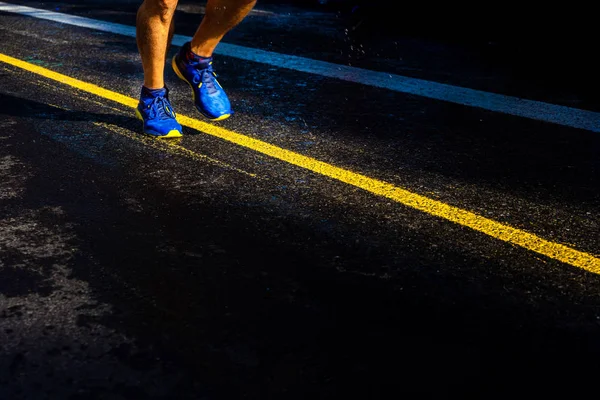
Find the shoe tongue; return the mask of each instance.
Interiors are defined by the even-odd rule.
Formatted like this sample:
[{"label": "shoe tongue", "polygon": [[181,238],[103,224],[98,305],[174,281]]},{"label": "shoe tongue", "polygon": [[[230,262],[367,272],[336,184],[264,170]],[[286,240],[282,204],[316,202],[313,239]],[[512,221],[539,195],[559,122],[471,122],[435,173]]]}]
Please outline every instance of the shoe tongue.
[{"label": "shoe tongue", "polygon": [[212,62],[212,58],[201,58],[203,59],[198,60],[198,66],[202,69],[208,69]]},{"label": "shoe tongue", "polygon": [[187,53],[187,57],[188,61],[191,61],[197,64],[201,69],[205,69],[208,68],[212,61],[212,57],[203,57],[198,55],[194,53],[190,50],[188,50]]},{"label": "shoe tongue", "polygon": [[153,100],[154,98],[161,97],[165,97],[167,94],[167,90],[166,88],[158,89],[149,89],[144,86],[142,88],[142,98],[148,100]]}]

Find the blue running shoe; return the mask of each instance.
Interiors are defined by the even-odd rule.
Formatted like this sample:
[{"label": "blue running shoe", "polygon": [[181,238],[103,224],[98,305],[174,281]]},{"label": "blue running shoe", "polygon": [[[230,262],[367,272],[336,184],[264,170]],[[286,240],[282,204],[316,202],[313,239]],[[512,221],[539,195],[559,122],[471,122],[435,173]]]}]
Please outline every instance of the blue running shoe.
[{"label": "blue running shoe", "polygon": [[192,89],[195,105],[199,112],[209,119],[215,121],[226,119],[232,114],[231,106],[228,97],[216,78],[217,76],[212,67],[212,57],[208,58],[200,57],[192,52],[190,46],[190,42],[186,42],[172,60],[172,66],[178,77],[188,83]]},{"label": "blue running shoe", "polygon": [[182,136],[182,126],[176,121],[176,116],[168,99],[168,88],[153,90],[142,87],[140,100],[136,109],[136,116],[143,121],[143,132],[149,135],[161,138],[176,138]]}]

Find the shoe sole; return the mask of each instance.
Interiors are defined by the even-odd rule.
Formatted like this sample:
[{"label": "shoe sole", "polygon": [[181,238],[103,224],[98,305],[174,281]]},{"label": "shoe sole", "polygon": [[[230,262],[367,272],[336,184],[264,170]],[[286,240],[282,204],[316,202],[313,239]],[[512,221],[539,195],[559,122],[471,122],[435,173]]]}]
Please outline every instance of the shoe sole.
[{"label": "shoe sole", "polygon": [[[194,102],[195,105],[196,102],[196,98],[195,91],[192,85],[182,74],[177,66],[176,60],[176,56],[175,55],[172,59],[172,67],[174,71],[178,77],[189,85],[192,91],[193,98]],[[225,114],[216,118],[208,116],[203,112],[196,106],[197,110],[206,118],[212,121],[218,121],[223,120],[229,117],[230,117],[231,114]]]},{"label": "shoe sole", "polygon": [[[160,139],[165,139],[178,138],[182,137],[182,133],[181,132],[177,130],[173,130],[169,131],[166,135],[161,134],[155,131],[149,130],[145,130],[143,127],[143,130],[144,134]],[[136,117],[142,121],[143,122],[144,121],[142,116],[139,110],[137,109],[135,110],[136,116]]]}]

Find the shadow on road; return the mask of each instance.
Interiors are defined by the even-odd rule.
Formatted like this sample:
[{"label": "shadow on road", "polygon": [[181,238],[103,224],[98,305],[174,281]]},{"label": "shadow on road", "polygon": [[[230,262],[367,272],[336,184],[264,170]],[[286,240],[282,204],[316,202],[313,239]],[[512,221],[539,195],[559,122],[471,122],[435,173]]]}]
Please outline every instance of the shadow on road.
[{"label": "shadow on road", "polygon": [[[357,397],[380,398],[390,394],[415,393],[444,396],[451,394],[497,395],[530,389],[537,393],[554,390],[548,382],[594,381],[600,349],[597,343],[598,326],[584,323],[593,312],[568,301],[578,298],[576,282],[565,282],[565,293],[531,275],[512,273],[501,276],[494,271],[506,270],[498,260],[470,257],[449,248],[433,254],[418,233],[403,229],[400,236],[384,234],[361,243],[354,240],[363,227],[334,206],[325,212],[340,220],[331,229],[323,229],[312,217],[304,218],[268,205],[251,206],[234,184],[220,192],[205,186],[183,193],[167,181],[158,183],[141,172],[140,159],[134,155],[118,168],[105,168],[65,149],[50,136],[40,136],[32,129],[7,138],[5,150],[28,163],[30,174],[21,198],[3,203],[4,218],[19,214],[21,206],[31,209],[60,207],[62,216],[41,218],[42,225],[70,226],[73,237],[67,241],[76,250],[69,264],[72,278],[87,282],[97,302],[109,305],[111,311],[95,317],[80,316],[81,327],[101,325],[133,339],[142,351],[132,355],[126,345],[108,350],[115,361],[140,372],[159,364],[163,370],[179,373],[173,382],[156,377],[156,385],[171,392],[170,398],[196,398],[200,387],[205,398],[225,399],[281,397],[289,399]],[[129,128],[133,118],[65,110],[12,96],[3,96],[1,114],[31,120],[107,122]],[[44,287],[44,272],[53,268],[51,258],[40,266],[41,279],[23,280],[9,264],[30,268],[40,260],[2,254],[4,266],[0,268],[0,292],[5,296],[20,296],[27,292],[49,297],[60,288]],[[31,366],[23,361],[27,350],[17,348],[3,353],[12,366],[5,376],[26,377]],[[143,388],[113,389],[125,398],[154,398]],[[78,365],[57,364],[54,374],[77,375]],[[83,377],[72,385],[107,387],[108,382],[90,383]],[[19,292],[12,289],[11,280],[24,285]],[[257,188],[257,199],[268,196]],[[100,336],[92,346],[103,346]]]}]

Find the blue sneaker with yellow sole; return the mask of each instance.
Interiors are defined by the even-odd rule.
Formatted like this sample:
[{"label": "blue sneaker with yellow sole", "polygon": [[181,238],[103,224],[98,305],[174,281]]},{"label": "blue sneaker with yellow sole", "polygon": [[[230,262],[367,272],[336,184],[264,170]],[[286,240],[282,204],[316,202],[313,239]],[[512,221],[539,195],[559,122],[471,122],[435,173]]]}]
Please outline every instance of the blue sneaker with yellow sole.
[{"label": "blue sneaker with yellow sole", "polygon": [[188,83],[192,89],[194,101],[195,105],[199,112],[209,119],[215,121],[226,119],[233,113],[231,107],[229,99],[224,90],[216,79],[217,75],[213,70],[212,61],[212,57],[207,58],[199,56],[192,52],[190,46],[190,42],[186,42],[182,47],[178,53],[172,58],[172,66],[178,77]]},{"label": "blue sneaker with yellow sole", "polygon": [[168,88],[152,90],[142,87],[140,98],[136,112],[136,116],[143,121],[143,133],[159,138],[177,138],[182,136],[182,126],[176,121],[176,116],[168,99]]}]

